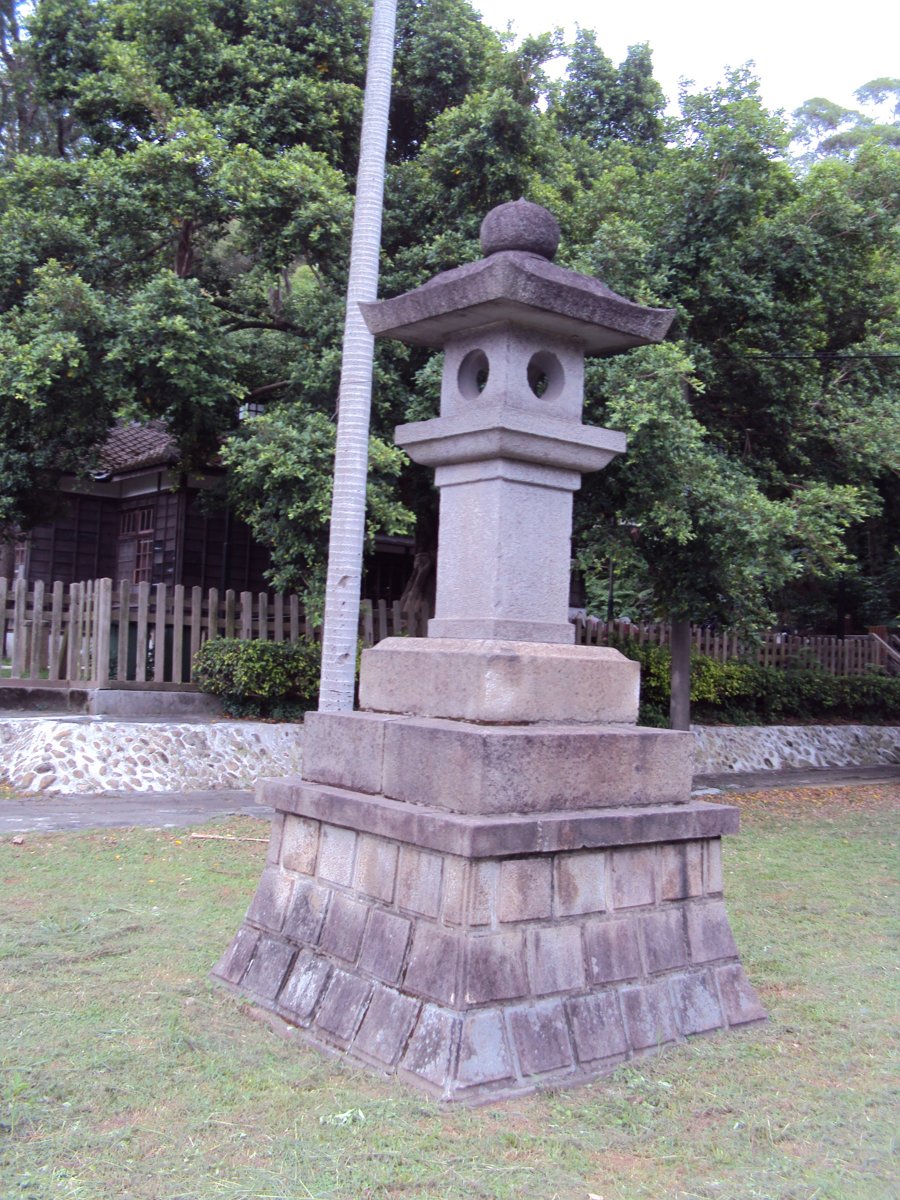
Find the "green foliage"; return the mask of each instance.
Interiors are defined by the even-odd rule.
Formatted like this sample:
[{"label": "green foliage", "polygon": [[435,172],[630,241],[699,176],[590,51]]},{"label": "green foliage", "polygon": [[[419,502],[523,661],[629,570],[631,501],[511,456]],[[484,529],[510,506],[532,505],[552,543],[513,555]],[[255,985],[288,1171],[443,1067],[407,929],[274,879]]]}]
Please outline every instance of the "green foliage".
[{"label": "green foliage", "polygon": [[830,156],[852,157],[862,146],[879,143],[887,146],[900,147],[900,78],[881,77],[864,84],[854,94],[863,109],[873,110],[868,112],[843,107],[823,97],[813,97],[792,113],[795,121],[794,136],[799,143],[809,147],[807,160]]},{"label": "green foliage", "polygon": [[[893,556],[900,525],[898,359],[900,150],[879,128],[896,128],[897,80],[874,79],[859,90],[860,119],[820,100],[804,106],[811,158],[789,159],[789,125],[765,109],[749,68],[730,71],[718,87],[682,93],[680,119],[665,119],[648,46],[634,46],[616,67],[588,29],[577,34],[562,81],[550,81],[546,64],[567,51],[558,30],[515,40],[486,30],[468,0],[400,0],[380,291],[393,296],[478,255],[478,226],[490,206],[524,195],[551,208],[562,224],[559,262],[597,275],[628,298],[677,310],[668,343],[589,367],[585,419],[628,432],[629,455],[586,482],[576,499],[576,550],[593,596],[602,598],[612,559],[616,592],[634,618],[670,614],[754,627],[777,611],[820,621],[840,606],[859,622],[882,623],[900,610]],[[368,15],[363,0],[183,0],[36,0],[32,6],[5,0],[0,13],[0,349],[0,523],[28,525],[42,517],[61,471],[90,470],[94,445],[116,417],[162,417],[180,446],[184,465],[201,462],[224,438],[234,506],[272,550],[272,582],[316,595],[322,565]],[[394,424],[434,414],[441,359],[420,348],[381,344],[376,359],[369,531],[408,531],[415,511],[420,542],[433,544],[436,515],[431,477],[390,450]],[[242,404],[269,402],[268,421],[238,426]],[[826,154],[823,139],[846,135],[854,144]],[[60,327],[55,296],[70,315]]]},{"label": "green foliage", "polygon": [[[319,613],[323,597],[324,571],[331,506],[335,427],[325,415],[316,411],[303,413],[298,406],[280,407],[244,422],[239,432],[226,443],[222,451],[223,462],[231,469],[231,489],[257,538],[274,551],[276,564],[272,574],[273,585],[282,590],[301,590],[308,612]],[[370,472],[367,487],[368,508],[367,525],[370,545],[377,529],[390,534],[402,534],[411,530],[413,514],[397,500],[391,486],[406,460],[401,450],[373,437],[370,441]]]},{"label": "green foliage", "polygon": [[629,47],[626,59],[617,69],[597,44],[595,32],[579,28],[570,51],[568,70],[552,108],[561,133],[567,137],[577,136],[599,149],[619,141],[643,147],[661,145],[664,127],[661,114],[665,107],[665,97],[659,85],[653,78],[650,47],[646,44]]},{"label": "green foliage", "polygon": [[296,714],[314,707],[317,702],[321,648],[318,643],[302,641],[295,643],[274,642],[215,637],[201,647],[194,659],[194,679],[200,690],[222,698],[226,710],[234,715],[249,716],[257,715],[296,719]]},{"label": "green foliage", "polygon": [[[691,687],[692,721],[696,723],[772,724],[815,721],[848,720],[867,722],[894,722],[900,719],[900,679],[874,673],[860,676],[835,676],[817,669],[768,667],[735,661],[721,662],[700,654],[691,654]],[[638,645],[627,639],[616,642],[616,648],[628,657],[641,662],[641,723],[664,727],[668,724],[671,654],[666,647]]]}]

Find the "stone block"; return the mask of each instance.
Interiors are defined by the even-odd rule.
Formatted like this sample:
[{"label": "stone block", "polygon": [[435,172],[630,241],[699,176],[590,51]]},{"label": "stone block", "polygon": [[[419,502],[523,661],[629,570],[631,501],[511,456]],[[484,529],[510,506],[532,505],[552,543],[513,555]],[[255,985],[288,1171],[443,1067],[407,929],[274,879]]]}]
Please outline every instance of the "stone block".
[{"label": "stone block", "polygon": [[501,1014],[496,1008],[471,1012],[463,1019],[460,1040],[457,1074],[457,1082],[461,1090],[512,1080],[514,1076],[514,1069]]},{"label": "stone block", "polygon": [[468,937],[466,944],[466,981],[464,995],[466,1004],[475,1005],[526,996],[528,988],[525,963],[525,940],[521,933],[509,932]]},{"label": "stone block", "polygon": [[312,1019],[329,979],[332,969],[328,961],[307,951],[302,951],[298,956],[290,973],[278,997],[277,1011],[292,1023],[302,1026],[308,1025]]},{"label": "stone block", "polygon": [[724,904],[721,900],[707,903],[695,903],[688,906],[687,913],[687,930],[691,961],[700,964],[720,959],[731,959],[737,957],[737,950],[727,916]]},{"label": "stone block", "polygon": [[611,871],[612,879],[611,896],[614,909],[622,909],[650,905],[655,902],[655,849],[651,847],[615,849],[611,856]]},{"label": "stone block", "polygon": [[587,922],[584,932],[588,969],[591,982],[597,984],[611,983],[640,977],[642,973],[640,952],[635,925],[631,919]]},{"label": "stone block", "polygon": [[369,981],[339,969],[335,969],[325,991],[314,1023],[343,1049],[347,1048],[362,1020],[373,986]]},{"label": "stone block", "polygon": [[212,974],[234,985],[239,983],[251,961],[259,939],[259,933],[250,926],[242,925],[237,932],[230,945],[214,968]]},{"label": "stone block", "polygon": [[303,777],[307,780],[371,794],[378,794],[382,789],[385,717],[362,712],[340,713],[308,712],[304,721]]},{"label": "stone block", "polygon": [[369,914],[369,906],[341,893],[335,893],[330,903],[320,941],[321,950],[349,963],[355,962],[359,951],[367,918]]},{"label": "stone block", "polygon": [[319,822],[296,816],[288,813],[284,818],[284,827],[281,845],[281,863],[283,868],[300,874],[311,875],[315,873],[320,827]]},{"label": "stone block", "polygon": [[739,817],[734,807],[692,800],[676,804],[533,813],[461,814],[397,800],[292,780],[271,792],[272,801],[285,811],[440,852],[468,858],[484,859],[612,847],[626,847],[714,837],[736,831]]},{"label": "stone block", "polygon": [[729,1025],[738,1025],[765,1020],[767,1015],[745,973],[740,963],[734,963],[717,968],[715,972],[726,1017]]},{"label": "stone block", "polygon": [[499,885],[500,863],[495,860],[474,861],[470,866],[471,875],[468,920],[472,926],[482,926],[492,924],[495,912],[495,899]]},{"label": "stone block", "polygon": [[451,1006],[457,1006],[460,991],[459,983],[461,946],[458,933],[419,921],[414,930],[412,944],[403,981],[404,989],[417,995]]},{"label": "stone block", "polygon": [[511,1039],[519,1060],[523,1076],[532,1076],[560,1070],[572,1066],[574,1062],[563,1005],[559,1000],[544,1004],[533,1004],[510,1010],[508,1016]]},{"label": "stone block", "polygon": [[263,871],[256,892],[247,912],[246,919],[259,926],[272,932],[280,932],[291,899],[293,884],[292,878],[276,866],[267,866]]},{"label": "stone block", "polygon": [[451,1060],[455,1050],[462,1019],[435,1006],[426,1004],[422,1008],[419,1018],[400,1065],[400,1074],[410,1076],[442,1091],[449,1079]]},{"label": "stone block", "polygon": [[701,895],[703,890],[703,845],[699,840],[681,843],[670,843],[659,847],[657,862],[661,901],[676,900]]},{"label": "stone block", "polygon": [[280,990],[295,954],[294,946],[278,939],[262,936],[246,972],[241,981],[241,988],[266,1001],[273,1001]]},{"label": "stone block", "polygon": [[559,810],[676,804],[689,800],[691,773],[691,738],[688,733],[610,725],[488,726],[441,719],[409,718],[398,718],[385,727],[384,796],[453,813],[479,814],[530,813]]},{"label": "stone block", "polygon": [[366,835],[360,835],[357,852],[354,881],[355,888],[362,893],[389,903],[393,900],[397,869],[398,847],[396,843]]},{"label": "stone block", "polygon": [[721,1028],[724,1021],[714,980],[710,971],[704,971],[698,974],[676,975],[669,980],[676,1023],[685,1036],[702,1033]]},{"label": "stone block", "polygon": [[421,1007],[420,1003],[397,992],[376,984],[361,1024],[353,1043],[353,1051],[385,1067],[393,1067],[399,1059],[414,1026]]},{"label": "stone block", "polygon": [[688,962],[688,957],[684,926],[685,922],[683,907],[672,907],[646,914],[640,920],[647,970],[650,975],[684,966]]},{"label": "stone block", "polygon": [[353,830],[337,826],[324,824],[321,829],[317,873],[325,881],[349,887],[352,883],[357,835]]},{"label": "stone block", "polygon": [[527,952],[528,976],[533,996],[581,989],[585,984],[585,968],[580,927],[569,924],[531,928],[527,932]]},{"label": "stone block", "polygon": [[721,895],[723,891],[722,847],[720,838],[709,838],[705,844],[705,888],[707,895]]},{"label": "stone block", "polygon": [[401,976],[412,923],[406,918],[374,908],[365,931],[358,964],[360,969],[388,983],[395,983]]},{"label": "stone block", "polygon": [[363,653],[360,680],[360,706],[365,710],[488,723],[521,724],[566,722],[635,724],[638,714],[639,666],[611,648],[542,643],[430,637],[426,638],[387,638]]},{"label": "stone block", "polygon": [[565,1003],[569,1018],[577,1061],[585,1065],[626,1055],[628,1044],[615,991],[607,991],[581,997],[571,997]]},{"label": "stone block", "polygon": [[[509,432],[500,429],[463,435],[469,446],[457,450],[469,460],[438,464],[434,481],[440,490],[440,541],[434,618],[429,623],[429,638],[506,639],[540,643],[574,643],[574,630],[568,619],[572,495],[580,483],[579,473],[549,465],[516,461],[489,451],[512,447]],[[419,445],[407,447],[413,457],[422,462]],[[488,451],[487,461],[472,461],[472,456]]]},{"label": "stone block", "polygon": [[552,913],[552,860],[547,856],[540,858],[534,857],[506,859],[500,863],[499,890],[497,901],[497,916],[501,922],[513,922],[549,918]]},{"label": "stone block", "polygon": [[315,945],[318,941],[331,891],[307,879],[299,879],[295,887],[292,901],[283,925],[283,933],[298,944]]},{"label": "stone block", "polygon": [[556,916],[562,917],[601,912],[606,909],[606,855],[602,852],[588,852],[576,854],[561,854],[556,857],[555,870],[554,908]]},{"label": "stone block", "polygon": [[280,812],[275,812],[270,829],[270,838],[267,853],[267,863],[272,864],[277,864],[280,860],[281,842],[284,825],[287,819],[286,815]]},{"label": "stone block", "polygon": [[443,865],[442,856],[408,846],[402,846],[397,874],[396,904],[398,908],[433,918],[438,916],[441,906],[441,889]]},{"label": "stone block", "polygon": [[662,981],[624,989],[621,993],[621,1002],[629,1044],[635,1050],[651,1049],[676,1039],[679,1034],[674,1020],[667,984]]},{"label": "stone block", "polygon": [[441,916],[444,923],[455,925],[461,925],[467,922],[467,889],[470,876],[469,865],[464,859],[456,856],[446,856],[443,863],[443,901]]}]

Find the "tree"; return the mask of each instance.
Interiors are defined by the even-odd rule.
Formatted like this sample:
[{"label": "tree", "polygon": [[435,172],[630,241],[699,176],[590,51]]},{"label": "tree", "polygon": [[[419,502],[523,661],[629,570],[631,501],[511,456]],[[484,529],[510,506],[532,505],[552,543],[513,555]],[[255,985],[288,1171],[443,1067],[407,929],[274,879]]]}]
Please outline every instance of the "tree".
[{"label": "tree", "polygon": [[[484,29],[465,0],[400,0],[381,264],[382,294],[395,295],[479,254],[477,230],[487,208],[522,195],[550,207],[564,230],[559,259],[643,303],[675,306],[679,315],[666,345],[590,369],[585,419],[627,428],[632,446],[623,462],[585,481],[576,509],[577,546],[594,604],[604,604],[611,556],[620,611],[636,617],[690,611],[691,618],[752,625],[774,612],[794,624],[823,620],[838,601],[860,621],[883,622],[900,609],[894,554],[900,511],[896,475],[898,281],[896,232],[899,151],[876,128],[891,125],[895,80],[874,80],[857,95],[869,135],[814,160],[790,157],[790,128],[764,109],[750,71],[731,72],[719,87],[683,94],[681,118],[663,125],[647,47],[634,47],[616,68],[588,31],[578,34],[567,77],[554,85],[544,68],[563,48],[558,34],[539,34],[516,46]],[[186,464],[222,438],[239,510],[272,547],[278,584],[314,588],[322,575],[324,473],[338,390],[352,200],[359,138],[367,7],[359,0],[284,5],[278,0],[151,0],[38,0],[28,8],[6,2],[0,30],[0,341],[8,351],[0,376],[0,502],[6,521],[34,521],[60,469],[88,469],[96,440],[118,414],[163,416],[179,440]],[[433,415],[439,391],[440,356],[387,341],[376,348],[371,415],[371,453],[384,454],[396,422]],[[416,512],[420,549],[434,549],[434,500],[429,473],[387,457],[370,478],[370,518],[398,528]],[[247,400],[270,403],[265,421],[237,421]],[[69,325],[60,325],[66,279],[74,283]],[[295,463],[298,479],[291,491],[279,461]]]},{"label": "tree", "polygon": [[564,137],[579,137],[598,150],[618,141],[639,147],[656,149],[662,146],[665,127],[662,115],[666,102],[662,89],[653,77],[651,51],[646,43],[629,47],[626,58],[617,69],[599,47],[593,31],[579,29],[569,55],[569,62],[564,81],[555,98],[552,109],[559,129]]},{"label": "tree", "polygon": [[[843,107],[823,97],[813,97],[793,112],[795,122],[794,137],[799,143],[808,147],[806,158],[810,161],[829,155],[852,156],[863,144],[875,141],[893,147],[900,147],[900,78],[881,77],[861,86],[854,94],[863,109],[873,110],[869,112]],[[878,114],[878,109],[889,108],[888,120]]]}]

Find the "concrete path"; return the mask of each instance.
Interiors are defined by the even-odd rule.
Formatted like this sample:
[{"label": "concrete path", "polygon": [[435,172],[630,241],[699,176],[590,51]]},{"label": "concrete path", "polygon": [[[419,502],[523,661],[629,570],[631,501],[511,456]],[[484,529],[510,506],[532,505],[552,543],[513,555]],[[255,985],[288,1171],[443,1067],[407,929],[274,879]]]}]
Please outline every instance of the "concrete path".
[{"label": "concrete path", "polygon": [[142,793],[113,791],[100,795],[30,796],[17,798],[0,798],[0,838],[22,833],[117,827],[179,828],[204,823],[216,818],[238,814],[267,818],[271,816],[272,809],[255,803],[251,791],[218,790],[175,793]]},{"label": "concrete path", "polygon": [[[39,794],[0,800],[0,838],[23,833],[117,827],[179,828],[204,823],[215,818],[239,814],[269,819],[272,809],[254,803],[253,792],[217,790],[174,793],[143,793],[111,791],[102,795],[47,796]],[[900,765],[880,766],[696,776],[692,793],[699,797],[770,788],[787,788],[851,786],[886,782],[900,784]]]},{"label": "concrete path", "polygon": [[696,775],[693,780],[692,795],[699,796],[724,792],[744,792],[775,788],[788,789],[810,787],[830,787],[863,785],[877,783],[900,783],[900,764],[883,764],[874,766],[855,766],[843,768],[816,768]]}]

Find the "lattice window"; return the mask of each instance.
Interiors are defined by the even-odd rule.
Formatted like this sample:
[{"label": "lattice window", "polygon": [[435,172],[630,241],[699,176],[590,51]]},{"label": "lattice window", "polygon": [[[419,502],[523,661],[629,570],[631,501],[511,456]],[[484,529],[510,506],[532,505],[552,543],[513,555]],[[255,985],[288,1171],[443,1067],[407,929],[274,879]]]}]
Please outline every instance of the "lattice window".
[{"label": "lattice window", "polygon": [[125,510],[120,514],[118,568],[118,578],[130,579],[133,583],[152,582],[153,571],[155,511],[153,505]]},{"label": "lattice window", "polygon": [[142,533],[152,532],[154,528],[154,510],[152,506],[132,509],[122,512],[120,516],[120,536],[127,536]]},{"label": "lattice window", "polygon": [[137,544],[134,572],[134,582],[151,581],[152,577],[153,557],[153,551],[154,543],[152,538],[139,538]]}]

